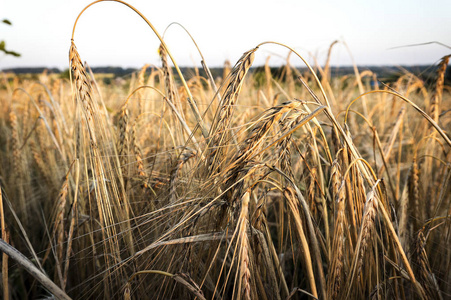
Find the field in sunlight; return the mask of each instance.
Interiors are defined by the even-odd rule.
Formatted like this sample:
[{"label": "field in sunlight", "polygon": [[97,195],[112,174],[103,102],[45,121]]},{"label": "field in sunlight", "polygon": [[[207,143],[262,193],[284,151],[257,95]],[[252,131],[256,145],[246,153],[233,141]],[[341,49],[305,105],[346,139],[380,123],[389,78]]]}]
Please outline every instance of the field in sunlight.
[{"label": "field in sunlight", "polygon": [[[443,299],[451,297],[450,209],[451,205],[451,88],[445,78],[450,55],[443,57],[428,79],[404,70],[387,82],[370,70],[356,68],[352,74],[333,75],[328,61],[300,70],[287,63],[276,70],[268,65],[253,67],[254,56],[264,45],[246,51],[240,59],[212,75],[207,65],[182,73],[163,42],[160,47],[161,66],[149,66],[123,77],[93,73],[82,61],[73,40],[69,55],[71,78],[45,73],[32,77],[4,74],[0,78],[0,205],[3,297],[18,299],[105,299]],[[288,61],[303,61],[297,52],[292,52]],[[333,42],[328,55],[333,55]]]}]

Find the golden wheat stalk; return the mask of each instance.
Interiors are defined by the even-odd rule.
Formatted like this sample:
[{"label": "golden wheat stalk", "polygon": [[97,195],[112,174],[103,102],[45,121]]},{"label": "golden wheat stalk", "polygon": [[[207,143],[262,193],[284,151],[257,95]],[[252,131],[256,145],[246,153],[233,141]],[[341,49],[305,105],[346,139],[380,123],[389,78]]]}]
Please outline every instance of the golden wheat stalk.
[{"label": "golden wheat stalk", "polygon": [[[287,187],[284,193],[285,197],[286,197],[288,206],[294,220],[296,228],[299,238],[301,245],[304,258],[304,263],[306,267],[307,276],[311,290],[312,295],[317,298],[318,296],[317,288],[315,280],[315,276],[313,270],[313,260],[310,253],[311,251],[305,232],[303,228],[303,222],[301,218],[301,214],[297,204],[300,199],[296,199],[295,193],[291,187]],[[310,215],[305,217],[310,218]]]},{"label": "golden wheat stalk", "polygon": [[336,195],[336,215],[334,227],[332,247],[332,253],[327,282],[327,299],[338,299],[344,283],[344,266],[345,262],[344,260],[345,232],[346,222],[345,211],[346,189],[343,181],[338,189],[334,184],[334,195]]},{"label": "golden wheat stalk", "polygon": [[[5,299],[9,299],[9,295],[8,264],[8,256],[6,253],[2,253],[2,278],[3,294],[3,298]],[[1,234],[1,238],[6,242],[4,243],[9,243],[9,234],[7,231],[6,227],[4,210],[3,203],[2,187],[0,184],[0,214]]]},{"label": "golden wheat stalk", "polygon": [[249,256],[250,248],[249,239],[247,234],[248,230],[249,216],[249,210],[250,192],[249,190],[244,193],[241,199],[241,208],[237,226],[238,226],[239,230],[238,234],[239,251],[239,274],[238,295],[237,299],[241,299],[241,294],[245,300],[251,300],[251,285],[250,260]]},{"label": "golden wheat stalk", "polygon": [[179,67],[164,41],[156,29],[153,25],[141,12],[131,5],[123,1],[119,0],[98,0],[91,3],[84,8],[78,15],[74,23],[71,40],[73,44],[76,26],[81,16],[88,8],[97,3],[105,1],[112,1],[123,4],[132,10],[140,16],[147,24],[152,30],[158,38],[162,46],[165,50],[167,54],[170,58],[177,72],[188,95],[187,99],[191,107],[196,120],[199,125],[203,135],[207,139],[209,130],[208,130],[196,104],[190,90],[184,77]]},{"label": "golden wheat stalk", "polygon": [[[124,189],[120,190],[115,180],[110,180],[111,184],[107,187],[108,177],[112,177],[112,173],[106,173],[105,169],[114,168],[115,171],[117,167],[110,164],[117,160],[117,156],[114,156],[113,162],[104,159],[100,148],[99,141],[104,142],[108,137],[109,133],[105,128],[107,125],[97,104],[92,97],[92,87],[75,45],[72,39],[69,55],[75,89],[75,95],[77,102],[81,104],[89,134],[89,148],[90,155],[88,159],[92,173],[94,197],[99,211],[99,218],[105,251],[109,250],[111,255],[119,256],[120,251],[117,241],[116,226],[108,226],[111,224],[117,224],[115,217],[121,218],[125,222],[118,222],[124,231],[127,244],[130,252],[134,253],[134,247],[131,236],[129,214],[130,216],[130,208],[127,197],[123,195]],[[78,149],[78,154],[86,155],[83,149]],[[106,256],[107,264],[112,257]],[[112,239],[105,238],[113,235]],[[100,135],[95,134],[97,129]],[[114,202],[116,206],[110,205]],[[114,278],[106,276],[110,279]],[[104,282],[107,284],[108,280]],[[121,197],[118,196],[122,193]]]},{"label": "golden wheat stalk", "polygon": [[333,46],[340,42],[338,40],[334,40],[329,47],[325,64],[324,71],[324,75],[322,79],[322,82],[323,84],[327,82],[328,84],[330,81],[330,60]]},{"label": "golden wheat stalk", "polygon": [[0,239],[0,251],[6,254],[29,273],[44,286],[46,290],[53,294],[56,298],[66,300],[71,300],[71,298],[52,281],[42,271],[36,267],[34,263],[32,262],[20,252],[18,250],[7,243],[2,239]]}]

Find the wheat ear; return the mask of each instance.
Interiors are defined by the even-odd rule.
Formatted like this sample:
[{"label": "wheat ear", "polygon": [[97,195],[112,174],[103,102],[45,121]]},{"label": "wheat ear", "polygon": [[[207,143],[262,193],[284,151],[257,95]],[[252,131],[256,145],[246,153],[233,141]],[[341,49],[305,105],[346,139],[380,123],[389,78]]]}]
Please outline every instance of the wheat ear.
[{"label": "wheat ear", "polygon": [[345,211],[346,191],[346,187],[345,183],[342,179],[339,162],[335,160],[332,165],[331,176],[331,186],[333,198],[335,201],[335,210],[336,214],[334,226],[332,246],[327,285],[327,294],[329,299],[338,299],[343,283],[344,267],[344,250],[345,232],[346,222]]},{"label": "wheat ear", "polygon": [[[303,228],[304,227],[303,222],[301,218],[301,214],[298,207],[298,203],[300,199],[296,199],[295,193],[291,187],[287,187],[284,193],[285,198],[286,196],[288,206],[294,221],[302,249],[302,252],[304,257],[304,261],[307,273],[307,277],[310,285],[311,291],[314,297],[318,297],[318,293],[316,284],[315,277],[313,270],[313,260],[310,253],[310,246],[307,240],[307,237]],[[306,216],[306,218],[310,218],[310,216]]]},{"label": "wheat ear", "polygon": [[167,56],[167,52],[165,48],[161,43],[158,51],[162,62],[162,68],[165,82],[165,86],[167,94],[167,98],[173,103],[176,103],[176,92],[175,85],[173,81],[172,73],[168,63]]},{"label": "wheat ear", "polygon": [[148,184],[146,181],[148,176],[144,167],[144,160],[141,148],[139,147],[137,139],[137,134],[136,127],[137,121],[136,118],[132,125],[131,132],[131,145],[135,159],[136,165],[136,173],[138,176],[141,181],[142,179],[143,185],[142,183],[143,188],[148,188]]},{"label": "wheat ear", "polygon": [[76,94],[79,101],[81,102],[84,109],[83,110],[87,123],[91,141],[94,147],[97,147],[97,141],[94,129],[95,128],[93,112],[94,112],[92,94],[92,87],[88,78],[84,67],[81,61],[79,54],[75,45],[72,40],[71,45],[69,52],[69,58],[73,76],[75,84]]},{"label": "wheat ear", "polygon": [[57,249],[56,253],[59,266],[58,270],[59,270],[61,278],[60,278],[62,287],[64,284],[64,280],[62,275],[63,257],[64,228],[64,215],[69,185],[70,168],[64,179],[64,181],[59,192],[57,203],[57,214],[55,222],[55,229],[57,236]]},{"label": "wheat ear", "polygon": [[73,236],[75,226],[75,222],[78,221],[76,217],[76,212],[78,205],[78,189],[80,169],[79,165],[79,161],[78,159],[74,161],[73,165],[75,165],[75,189],[71,211],[71,218],[68,233],[66,251],[64,270],[63,277],[63,284],[62,288],[65,289],[67,282],[68,275],[69,269],[70,255],[72,250]]},{"label": "wheat ear", "polygon": [[196,152],[190,149],[187,149],[182,155],[180,159],[178,159],[177,163],[173,169],[172,170],[170,176],[169,198],[173,203],[176,199],[176,191],[178,174],[183,166],[188,160],[196,155]]},{"label": "wheat ear", "polygon": [[418,231],[413,247],[413,256],[412,254],[413,265],[417,268],[414,268],[415,274],[421,283],[424,288],[425,294],[429,299],[433,299],[442,300],[443,298],[439,287],[434,274],[432,271],[427,254],[425,249],[426,243],[426,238],[424,232],[424,227]]},{"label": "wheat ear", "polygon": [[420,208],[419,181],[419,169],[416,154],[413,158],[412,165],[408,177],[408,194],[409,206],[410,213],[414,219],[413,226],[413,230],[416,231],[420,228],[423,221],[421,214]]},{"label": "wheat ear", "polygon": [[375,227],[375,220],[377,212],[378,204],[377,200],[375,197],[375,193],[372,189],[368,194],[366,198],[366,203],[365,203],[363,216],[360,235],[360,241],[359,258],[357,262],[357,275],[360,274],[366,252],[371,240],[371,234]]},{"label": "wheat ear", "polygon": [[345,204],[346,190],[345,183],[343,182],[336,192],[336,217],[334,227],[332,247],[332,256],[329,269],[327,285],[327,294],[329,299],[338,299],[343,285],[344,273],[344,249],[346,220],[345,215]]},{"label": "wheat ear", "polygon": [[245,300],[251,300],[251,286],[250,279],[251,275],[250,270],[250,260],[249,256],[250,248],[249,241],[247,233],[248,232],[249,214],[250,191],[248,189],[245,193],[241,199],[241,209],[238,221],[239,233],[239,237],[240,251],[239,255],[240,265],[238,293],[239,293],[238,299],[241,299],[241,294]]},{"label": "wheat ear", "polygon": [[[128,101],[126,101],[121,108],[118,124],[118,133],[117,148],[117,152],[119,159],[122,175],[124,179],[124,184],[126,181],[129,177],[129,171],[128,173],[129,165],[129,146],[128,133],[129,113],[127,107]],[[126,184],[123,185],[126,186]]]},{"label": "wheat ear", "polygon": [[[291,155],[289,146],[292,140],[292,134],[288,134],[285,138],[279,140],[276,145],[277,150],[278,154],[276,159],[278,164],[280,167],[281,171],[288,175],[289,178],[294,178],[291,162]],[[289,116],[279,121],[281,125],[281,133],[289,132],[292,128],[296,127],[305,115],[305,111],[297,111],[290,116]]]},{"label": "wheat ear", "polygon": [[254,60],[255,52],[258,48],[254,48],[244,53],[232,70],[230,74],[230,80],[224,93],[222,98],[222,102],[216,113],[215,119],[211,127],[209,136],[213,136],[210,144],[213,150],[209,156],[209,165],[210,170],[214,170],[214,165],[215,157],[221,157],[219,147],[225,139],[226,132],[229,128],[235,105],[245,77]]},{"label": "wheat ear", "polygon": [[28,214],[26,202],[25,197],[25,192],[22,187],[22,183],[24,172],[23,167],[22,154],[20,150],[19,127],[16,113],[12,108],[9,114],[9,119],[11,127],[11,142],[13,157],[13,170],[15,170],[13,177],[15,184],[18,188],[18,200],[20,207],[21,212],[23,213],[26,219],[28,219]]},{"label": "wheat ear", "polygon": [[[138,85],[140,86],[144,86],[145,84],[145,75],[146,71],[149,66],[148,64],[145,64],[141,69],[138,75]],[[139,114],[142,114],[145,110],[145,105],[144,92],[143,90],[139,90],[138,92],[139,104]]]},{"label": "wheat ear", "polygon": [[444,80],[446,71],[451,55],[447,55],[442,58],[438,68],[437,75],[436,87],[430,103],[430,115],[435,122],[438,123],[438,121],[440,113],[440,104],[441,104],[444,85]]}]

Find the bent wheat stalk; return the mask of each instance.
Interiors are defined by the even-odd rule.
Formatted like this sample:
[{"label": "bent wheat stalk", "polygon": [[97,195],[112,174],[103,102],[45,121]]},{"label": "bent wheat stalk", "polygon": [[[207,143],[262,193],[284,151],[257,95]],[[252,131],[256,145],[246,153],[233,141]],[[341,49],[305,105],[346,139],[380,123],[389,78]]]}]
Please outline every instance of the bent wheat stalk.
[{"label": "bent wheat stalk", "polygon": [[91,6],[97,3],[107,1],[111,1],[123,4],[131,9],[141,17],[149,26],[161,42],[162,47],[164,47],[168,56],[169,56],[175,67],[177,72],[188,95],[188,101],[193,111],[195,117],[201,128],[202,134],[207,139],[209,130],[208,129],[202,118],[198,108],[195,102],[191,92],[178,65],[172,55],[163,39],[160,35],[156,29],[148,19],[138,10],[136,8],[125,2],[120,0],[97,0],[86,6],[78,15],[73,27],[72,36],[71,40],[73,43],[74,39],[75,29],[78,21],[82,14]]},{"label": "bent wheat stalk", "polygon": [[43,273],[39,269],[35,267],[33,263],[15,248],[6,243],[3,239],[0,239],[0,251],[6,254],[18,264],[22,267],[28,272],[56,297],[63,300],[70,300],[71,298],[52,281]]}]

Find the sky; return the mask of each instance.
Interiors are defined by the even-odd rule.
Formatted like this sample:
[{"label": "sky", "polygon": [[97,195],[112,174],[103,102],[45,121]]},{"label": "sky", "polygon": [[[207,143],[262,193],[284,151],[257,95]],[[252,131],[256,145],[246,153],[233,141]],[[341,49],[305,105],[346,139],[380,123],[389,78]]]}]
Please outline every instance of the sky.
[{"label": "sky", "polygon": [[[184,26],[192,36],[202,52],[208,67],[222,66],[227,59],[234,65],[243,53],[263,42],[272,41],[284,44],[292,48],[310,63],[324,63],[329,46],[335,40],[341,41],[333,49],[331,59],[333,65],[350,65],[354,62],[358,65],[426,65],[435,64],[445,55],[451,54],[451,49],[437,44],[391,49],[396,47],[437,41],[451,47],[451,0],[381,0],[377,1],[357,0],[323,1],[303,0],[230,0],[226,1],[202,0],[128,0],[127,2],[141,12],[164,38],[178,65],[185,66],[200,65],[201,58],[189,36],[181,26],[169,24],[176,22]],[[12,27],[0,22],[0,41],[6,41],[6,49],[22,53],[21,57],[17,58],[0,53],[0,70],[15,67],[55,67],[62,70],[69,67],[68,54],[73,26],[77,16],[92,0],[0,0],[0,20],[7,19],[12,22]],[[113,66],[139,68],[146,64],[160,65],[158,54],[159,39],[142,18],[125,5],[110,1],[93,4],[82,14],[76,26],[74,40],[82,60],[93,66]],[[286,47],[266,43],[257,51],[254,65],[263,65],[268,57],[272,66],[285,63],[289,52]],[[302,65],[301,59],[291,54],[290,63],[294,65]]]}]

